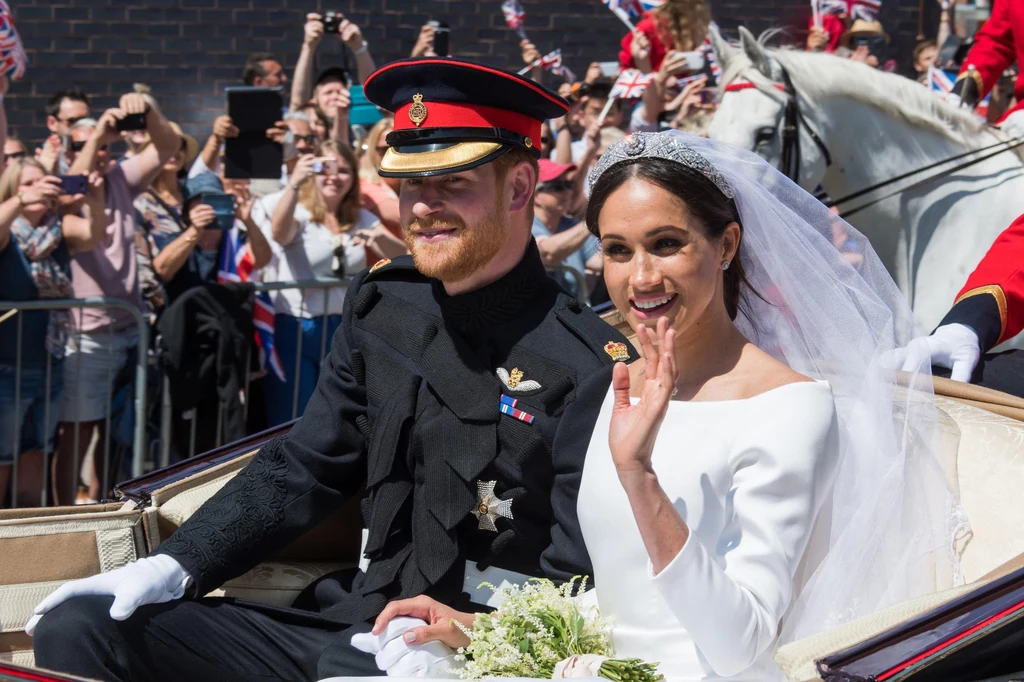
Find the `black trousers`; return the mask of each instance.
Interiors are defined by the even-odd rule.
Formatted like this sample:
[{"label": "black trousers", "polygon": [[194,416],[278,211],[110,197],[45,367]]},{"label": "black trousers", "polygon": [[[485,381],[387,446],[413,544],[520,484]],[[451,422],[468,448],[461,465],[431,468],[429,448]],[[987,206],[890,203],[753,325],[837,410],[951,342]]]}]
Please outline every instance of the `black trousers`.
[{"label": "black trousers", "polygon": [[380,676],[373,657],[350,647],[351,634],[369,631],[370,623],[347,626],[326,621],[315,616],[261,608],[219,599],[186,600],[141,607],[126,621],[115,621],[108,616],[113,597],[87,596],[70,599],[46,615],[37,626],[33,640],[37,667],[99,680],[125,682],[182,682],[186,681],[249,682],[256,680],[283,680],[309,682],[332,676]]}]

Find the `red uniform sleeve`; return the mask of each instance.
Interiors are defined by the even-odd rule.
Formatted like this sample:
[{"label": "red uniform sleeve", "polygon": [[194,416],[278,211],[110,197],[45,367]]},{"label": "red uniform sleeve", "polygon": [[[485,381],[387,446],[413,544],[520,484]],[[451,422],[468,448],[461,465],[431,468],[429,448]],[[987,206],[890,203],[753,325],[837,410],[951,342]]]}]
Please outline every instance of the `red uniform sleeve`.
[{"label": "red uniform sleeve", "polygon": [[953,308],[941,324],[957,322],[968,325],[978,333],[982,348],[986,350],[1016,335],[1024,329],[1024,215],[1022,215],[997,238],[958,295]]},{"label": "red uniform sleeve", "polygon": [[1013,0],[994,0],[991,16],[975,35],[975,43],[969,52],[957,82],[966,78],[970,66],[974,65],[977,85],[979,90],[978,100],[983,99],[1008,67],[1016,60],[1015,47],[1009,6]]}]

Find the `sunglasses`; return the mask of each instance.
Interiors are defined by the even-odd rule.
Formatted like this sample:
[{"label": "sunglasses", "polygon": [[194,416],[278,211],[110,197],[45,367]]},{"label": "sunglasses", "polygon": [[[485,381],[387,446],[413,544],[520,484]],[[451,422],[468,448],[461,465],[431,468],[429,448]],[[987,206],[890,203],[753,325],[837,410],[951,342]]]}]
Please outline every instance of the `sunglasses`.
[{"label": "sunglasses", "polygon": [[318,137],[314,134],[309,134],[307,135],[294,135],[293,137],[294,141],[299,142],[303,142],[307,144],[313,145],[317,143]]},{"label": "sunglasses", "polygon": [[72,126],[79,121],[89,117],[87,116],[82,117],[73,117],[66,119],[61,119],[58,117],[58,121],[68,126]]},{"label": "sunglasses", "polygon": [[21,159],[27,157],[27,152],[23,151],[19,151],[21,152],[16,152],[6,155],[6,158],[12,160]]},{"label": "sunglasses", "polygon": [[562,180],[558,181],[553,181],[539,184],[536,191],[546,191],[553,192],[568,191],[572,189],[574,183],[570,180]]}]

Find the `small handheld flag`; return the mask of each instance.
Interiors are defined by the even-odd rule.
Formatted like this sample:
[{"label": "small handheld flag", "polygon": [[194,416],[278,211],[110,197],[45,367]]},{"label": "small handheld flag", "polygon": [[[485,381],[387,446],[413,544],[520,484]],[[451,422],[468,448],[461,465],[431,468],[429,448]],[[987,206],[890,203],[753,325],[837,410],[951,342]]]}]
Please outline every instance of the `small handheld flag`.
[{"label": "small handheld flag", "polygon": [[0,73],[8,76],[14,80],[18,80],[24,75],[27,64],[27,58],[19,35],[16,29],[13,16],[9,7],[4,0],[0,0]]},{"label": "small handheld flag", "polygon": [[[956,82],[958,75],[956,71],[948,71],[932,67],[928,72],[928,86],[930,90],[941,98],[945,100],[952,90]],[[982,118],[987,118],[988,109],[991,97],[991,92],[975,106],[973,113]]]},{"label": "small handheld flag", "polygon": [[635,99],[641,97],[645,89],[650,85],[655,75],[654,73],[644,74],[636,69],[627,69],[622,72],[616,81],[610,93],[610,98],[631,99]]},{"label": "small handheld flag", "polygon": [[629,30],[631,32],[636,30],[634,22],[642,17],[645,12],[640,0],[602,0],[603,4],[618,17]]},{"label": "small handheld flag", "polygon": [[525,75],[535,68],[539,67],[552,73],[562,77],[570,83],[575,82],[575,74],[563,64],[561,50],[557,49],[536,60],[519,71],[519,75]]},{"label": "small handheld flag", "polygon": [[881,8],[881,0],[819,0],[819,15],[844,13],[852,19],[862,19],[866,21],[874,21]]},{"label": "small handheld flag", "polygon": [[525,21],[525,11],[517,0],[505,0],[501,6],[506,23],[511,29],[515,30],[521,39],[526,40],[527,38],[523,25]]}]

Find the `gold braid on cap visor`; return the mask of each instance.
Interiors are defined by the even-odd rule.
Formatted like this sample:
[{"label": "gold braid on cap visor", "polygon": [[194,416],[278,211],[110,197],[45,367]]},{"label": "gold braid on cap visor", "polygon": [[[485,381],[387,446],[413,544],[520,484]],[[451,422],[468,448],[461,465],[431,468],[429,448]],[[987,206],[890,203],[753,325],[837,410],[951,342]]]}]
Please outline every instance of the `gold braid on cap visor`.
[{"label": "gold braid on cap visor", "polygon": [[462,142],[441,150],[415,153],[402,153],[390,147],[381,160],[380,171],[390,173],[421,173],[441,171],[459,167],[475,162],[497,151],[505,145],[491,142]]}]

